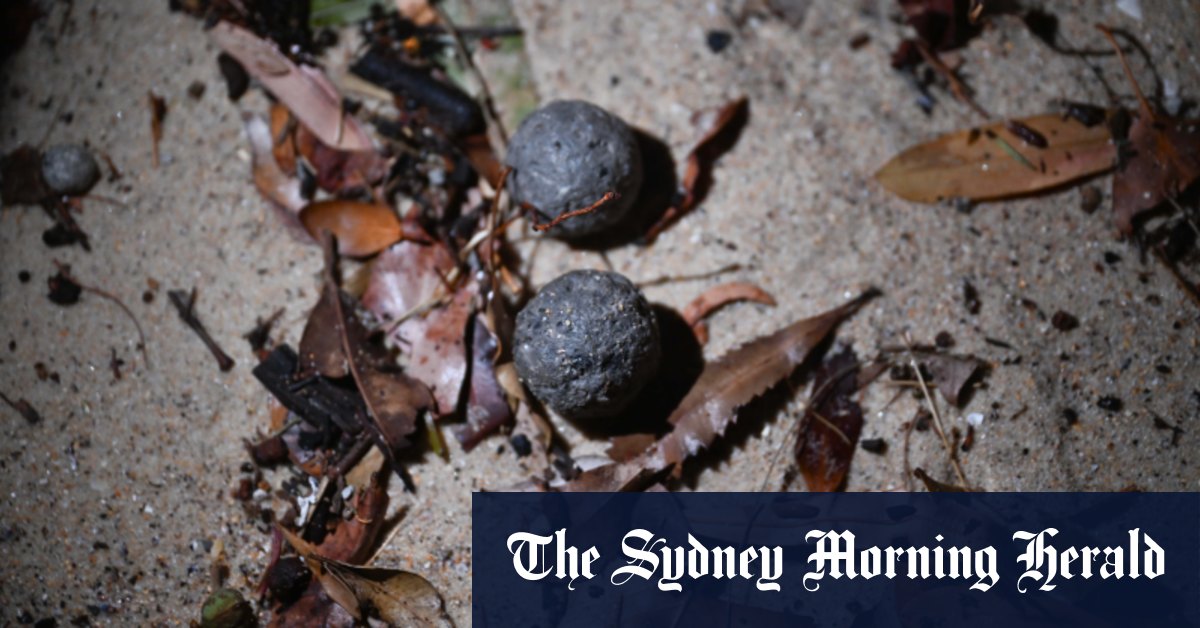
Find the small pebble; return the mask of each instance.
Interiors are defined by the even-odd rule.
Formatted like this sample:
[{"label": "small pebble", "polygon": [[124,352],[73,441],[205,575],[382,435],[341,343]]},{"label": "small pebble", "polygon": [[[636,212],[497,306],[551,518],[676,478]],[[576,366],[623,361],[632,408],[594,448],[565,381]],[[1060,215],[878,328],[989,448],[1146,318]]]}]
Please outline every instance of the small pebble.
[{"label": "small pebble", "polygon": [[1086,213],[1090,214],[1096,211],[1099,207],[1102,201],[1102,194],[1097,187],[1088,185],[1080,189],[1080,207]]},{"label": "small pebble", "polygon": [[1121,399],[1115,396],[1108,395],[1100,398],[1097,403],[1097,406],[1102,409],[1107,411],[1114,412],[1120,411],[1123,407],[1123,403]]},{"label": "small pebble", "polygon": [[18,272],[18,278],[21,283],[28,283],[31,278],[31,272],[24,270]]},{"label": "small pebble", "polygon": [[887,447],[887,442],[881,438],[876,438],[872,439],[865,439],[861,441],[860,446],[867,452],[879,455],[886,453]]},{"label": "small pebble", "polygon": [[706,43],[711,52],[715,54],[719,53],[726,49],[732,41],[732,34],[727,31],[717,30],[709,30],[706,35]]},{"label": "small pebble", "polygon": [[1073,330],[1079,327],[1079,320],[1074,316],[1062,310],[1058,310],[1053,315],[1051,319],[1052,326],[1057,330],[1065,332]]},{"label": "small pebble", "polygon": [[981,425],[984,419],[984,415],[981,413],[968,413],[965,418],[966,421],[970,426],[977,427]]},{"label": "small pebble", "polygon": [[951,334],[945,331],[942,331],[937,334],[935,338],[935,343],[938,348],[949,348],[955,346],[955,341]]},{"label": "small pebble", "polygon": [[43,178],[50,189],[57,194],[82,195],[88,192],[100,176],[99,166],[89,150],[82,145],[59,145],[49,148],[42,156],[42,170]]}]

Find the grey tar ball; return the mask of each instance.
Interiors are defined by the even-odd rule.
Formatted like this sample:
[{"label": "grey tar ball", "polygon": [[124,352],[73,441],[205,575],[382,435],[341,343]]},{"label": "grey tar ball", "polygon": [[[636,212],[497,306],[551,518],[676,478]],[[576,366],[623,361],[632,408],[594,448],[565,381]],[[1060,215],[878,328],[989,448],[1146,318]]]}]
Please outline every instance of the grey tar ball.
[{"label": "grey tar ball", "polygon": [[599,233],[619,222],[633,206],[643,179],[641,152],[633,132],[620,118],[595,105],[583,101],[566,100],[551,102],[531,114],[524,120],[511,141],[505,162],[514,170],[508,184],[512,198],[519,203],[527,203],[538,209],[540,222],[546,222],[564,213],[590,206],[612,190],[620,197],[606,203],[593,212],[568,219],[549,231],[550,235],[566,239],[574,239]]},{"label": "grey tar ball", "polygon": [[660,338],[655,314],[639,290],[624,276],[611,272],[576,270],[564,274],[547,284],[517,315],[514,339],[514,360],[519,377],[538,399],[565,417],[584,421],[611,417],[622,411],[656,372],[661,356]]},{"label": "grey tar ball", "polygon": [[50,189],[57,194],[76,195],[86,194],[100,177],[99,165],[88,149],[80,145],[55,145],[44,152],[42,159],[42,170],[43,178]]}]

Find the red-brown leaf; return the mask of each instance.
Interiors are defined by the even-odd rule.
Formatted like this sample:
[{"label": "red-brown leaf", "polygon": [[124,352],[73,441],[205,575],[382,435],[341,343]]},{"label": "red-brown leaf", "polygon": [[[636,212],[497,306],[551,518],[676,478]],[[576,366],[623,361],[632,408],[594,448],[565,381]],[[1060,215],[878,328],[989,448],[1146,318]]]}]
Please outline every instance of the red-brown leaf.
[{"label": "red-brown leaf", "polygon": [[1115,225],[1126,235],[1133,233],[1133,223],[1138,215],[1159,205],[1169,198],[1175,198],[1200,176],[1200,120],[1180,120],[1164,116],[1153,119],[1143,113],[1136,117],[1130,129],[1127,148],[1123,152],[1123,166],[1114,174],[1112,190]]},{"label": "red-brown leaf", "polygon": [[813,395],[807,408],[796,446],[796,462],[804,477],[810,492],[829,492],[838,490],[844,483],[863,424],[862,408],[852,399],[858,388],[859,363],[853,350],[846,348],[823,362],[813,378]]},{"label": "red-brown leaf", "polygon": [[385,205],[344,200],[325,200],[309,204],[300,212],[300,220],[310,235],[319,242],[323,231],[329,231],[337,237],[339,254],[351,257],[367,257],[380,252],[401,239],[404,233],[404,228],[392,208]]}]

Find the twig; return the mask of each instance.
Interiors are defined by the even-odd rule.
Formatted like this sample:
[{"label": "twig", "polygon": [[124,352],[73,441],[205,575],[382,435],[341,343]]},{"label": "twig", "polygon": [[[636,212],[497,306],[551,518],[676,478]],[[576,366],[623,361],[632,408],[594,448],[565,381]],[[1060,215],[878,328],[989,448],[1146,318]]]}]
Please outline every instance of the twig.
[{"label": "twig", "polygon": [[431,2],[430,5],[437,14],[439,20],[452,37],[454,42],[456,51],[463,63],[474,76],[480,85],[483,111],[487,119],[488,125],[496,129],[501,149],[507,150],[507,133],[496,111],[494,101],[486,80],[482,73],[476,65],[466,46],[463,36],[443,9],[440,2]]},{"label": "twig", "polygon": [[85,291],[110,301],[118,306],[134,324],[139,336],[138,348],[142,354],[147,370],[151,369],[145,334],[137,318],[121,299],[106,291],[83,283],[71,275],[69,266],[56,262],[55,263],[60,273],[70,281],[76,284]]},{"label": "twig", "polygon": [[1116,52],[1128,81],[1131,83],[1143,114],[1147,117],[1147,121],[1154,122],[1156,118],[1152,109],[1148,101],[1142,91],[1139,84],[1135,79],[1124,54],[1113,33],[1107,26],[1097,23],[1096,28],[1102,32],[1116,50]]},{"label": "twig", "polygon": [[950,68],[945,65],[936,54],[929,50],[923,42],[916,41],[916,48],[925,60],[935,71],[949,82],[952,93],[958,100],[969,107],[986,120],[992,117],[971,98],[966,87]]},{"label": "twig", "polygon": [[190,293],[179,290],[172,290],[168,292],[169,299],[177,310],[182,321],[197,334],[216,360],[221,371],[225,372],[231,370],[235,364],[234,360],[226,354],[209,334],[203,325],[196,316],[193,310],[196,298],[197,291],[194,286]]},{"label": "twig", "polygon": [[[958,459],[953,446],[946,437],[937,405],[930,393],[921,371],[920,366],[916,360],[915,356],[910,350],[909,355],[910,363],[916,374],[923,394],[930,408],[934,421],[935,430],[940,438],[947,453],[958,478],[965,488],[968,484]],[[911,344],[911,340],[906,336],[906,344]]]},{"label": "twig", "polygon": [[738,271],[743,269],[742,265],[738,263],[733,263],[711,271],[690,275],[669,275],[657,277],[653,279],[634,283],[637,287],[642,288],[670,283],[694,281],[698,280],[709,279],[726,273]]},{"label": "twig", "polygon": [[[606,203],[621,197],[615,191],[609,191],[597,201],[587,207],[567,212],[559,215],[547,223],[535,223],[532,227],[535,231],[544,232],[556,226],[566,220],[593,212]],[[523,203],[522,208],[527,210],[538,211],[535,207],[527,203]]]}]

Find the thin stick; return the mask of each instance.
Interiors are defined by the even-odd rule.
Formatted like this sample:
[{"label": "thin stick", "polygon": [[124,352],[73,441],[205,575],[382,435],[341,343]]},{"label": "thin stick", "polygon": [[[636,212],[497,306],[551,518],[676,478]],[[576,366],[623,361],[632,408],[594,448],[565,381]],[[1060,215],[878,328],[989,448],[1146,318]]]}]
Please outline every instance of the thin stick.
[{"label": "thin stick", "polygon": [[234,360],[226,354],[210,335],[194,313],[194,307],[197,291],[194,287],[189,293],[179,290],[172,290],[168,292],[169,299],[177,310],[181,319],[202,341],[217,361],[220,370],[224,372],[232,369],[235,364]]},{"label": "thin stick", "polygon": [[[535,231],[544,232],[556,226],[566,220],[593,212],[606,203],[615,199],[620,198],[620,195],[613,191],[609,191],[597,201],[587,207],[567,212],[559,215],[547,223],[535,223],[532,227]],[[521,205],[523,209],[532,210],[536,211],[536,208],[526,203]]]},{"label": "thin stick", "polygon": [[480,85],[483,110],[489,125],[496,129],[501,149],[507,150],[507,133],[497,113],[492,95],[486,79],[474,62],[467,48],[462,35],[442,7],[440,2],[431,2],[430,5],[437,14],[439,20],[452,37],[454,42],[456,51],[463,63],[474,76]]},{"label": "thin stick", "polygon": [[1146,115],[1148,120],[1152,122],[1155,121],[1155,116],[1149,103],[1142,91],[1139,84],[1135,79],[1122,49],[1116,40],[1112,31],[1107,26],[1097,23],[1096,28],[1102,32],[1116,50],[1116,52],[1128,81],[1131,83],[1143,114]]},{"label": "thin stick", "polygon": [[[955,453],[954,448],[946,437],[937,405],[931,395],[914,355],[910,352],[910,363],[916,374],[924,396],[930,408],[934,421],[934,426],[951,461],[953,467],[963,487],[968,486],[967,480]],[[906,336],[906,343],[910,343],[910,339]]]},{"label": "thin stick", "polygon": [[134,324],[139,336],[138,348],[142,354],[147,370],[151,369],[145,334],[137,318],[121,299],[104,290],[84,284],[71,275],[67,266],[56,262],[58,269],[64,277],[78,285],[83,290],[112,302],[120,308]]},{"label": "thin stick", "polygon": [[957,77],[954,72],[945,65],[936,54],[929,50],[923,42],[917,41],[916,46],[918,51],[929,65],[949,82],[952,92],[957,99],[985,119],[991,119],[990,115],[971,98],[966,87]]}]

